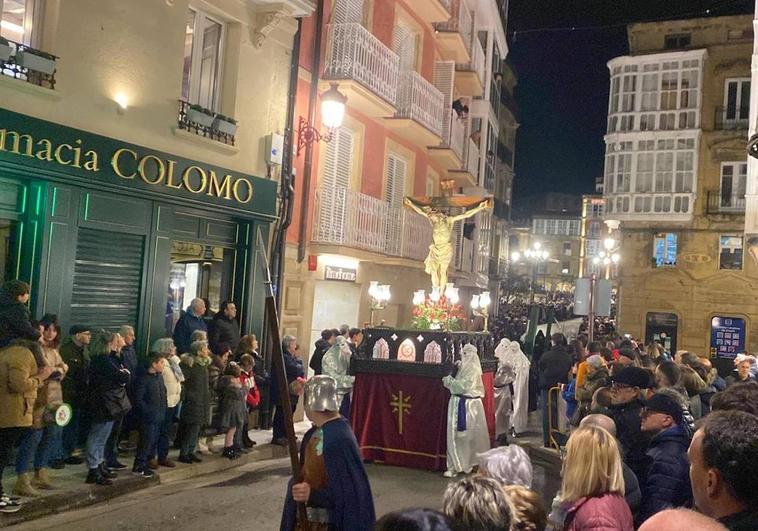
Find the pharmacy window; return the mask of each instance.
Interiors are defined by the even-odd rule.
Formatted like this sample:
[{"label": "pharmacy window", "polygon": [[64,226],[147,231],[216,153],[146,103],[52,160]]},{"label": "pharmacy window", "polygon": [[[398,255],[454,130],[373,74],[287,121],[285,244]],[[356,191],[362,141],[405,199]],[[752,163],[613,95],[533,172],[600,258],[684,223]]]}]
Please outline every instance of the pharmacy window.
[{"label": "pharmacy window", "polygon": [[200,10],[190,8],[186,13],[182,87],[182,98],[189,102],[214,111],[218,110],[224,38],[225,34],[225,27],[223,23]]},{"label": "pharmacy window", "polygon": [[742,270],[743,243],[743,239],[742,235],[720,235],[719,240],[719,269],[726,270]]},{"label": "pharmacy window", "polygon": [[35,31],[39,28],[44,6],[43,0],[0,0],[0,37],[22,44],[30,46],[37,46],[40,44],[34,41],[38,38],[39,31]]},{"label": "pharmacy window", "polygon": [[677,255],[677,234],[673,233],[659,233],[654,236],[653,255],[653,267],[672,267],[676,265]]}]

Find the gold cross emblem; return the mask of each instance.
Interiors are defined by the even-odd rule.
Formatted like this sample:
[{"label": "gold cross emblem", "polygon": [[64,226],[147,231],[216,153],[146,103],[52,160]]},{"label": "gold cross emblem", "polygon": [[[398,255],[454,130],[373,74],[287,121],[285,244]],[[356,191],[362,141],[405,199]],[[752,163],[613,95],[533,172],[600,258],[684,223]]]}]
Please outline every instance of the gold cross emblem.
[{"label": "gold cross emblem", "polygon": [[410,405],[411,396],[404,396],[402,389],[396,394],[392,394],[392,399],[390,403],[393,413],[397,413],[398,419],[398,433],[403,435],[403,419],[406,414],[410,415],[411,403]]}]

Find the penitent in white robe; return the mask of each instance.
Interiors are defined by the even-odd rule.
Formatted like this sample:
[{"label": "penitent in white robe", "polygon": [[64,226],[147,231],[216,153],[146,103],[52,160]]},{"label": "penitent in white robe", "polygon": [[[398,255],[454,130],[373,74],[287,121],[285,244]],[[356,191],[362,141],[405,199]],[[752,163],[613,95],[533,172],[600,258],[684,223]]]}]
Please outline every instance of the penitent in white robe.
[{"label": "penitent in white robe", "polygon": [[515,375],[513,368],[504,358],[507,346],[511,342],[507,339],[502,339],[495,351],[495,355],[498,360],[498,368],[494,380],[495,416],[495,430],[496,438],[508,434],[512,425],[513,399],[513,392],[512,392]]},{"label": "penitent in white robe", "polygon": [[511,418],[511,424],[516,434],[524,433],[527,429],[528,419],[529,379],[530,361],[522,351],[518,342],[513,341],[506,346],[502,356],[497,356],[500,362],[511,367],[514,374],[513,388],[514,392],[513,397],[513,412]]},{"label": "penitent in white robe", "polygon": [[[484,388],[482,380],[482,369],[476,349],[473,345],[466,345],[463,350],[461,366],[455,378],[447,375],[443,380],[443,384],[451,393],[448,409],[447,444],[447,476],[453,476],[460,473],[469,473],[477,463],[477,454],[490,449],[490,442],[485,413],[482,400],[484,396]],[[458,431],[458,419],[459,404],[463,397],[467,397],[465,403],[466,427],[465,431]]]}]

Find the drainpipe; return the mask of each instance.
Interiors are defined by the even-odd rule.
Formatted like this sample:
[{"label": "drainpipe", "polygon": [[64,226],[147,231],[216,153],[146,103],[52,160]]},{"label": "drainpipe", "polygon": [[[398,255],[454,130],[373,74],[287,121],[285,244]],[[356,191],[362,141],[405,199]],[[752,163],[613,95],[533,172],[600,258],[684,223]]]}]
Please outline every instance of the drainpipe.
[{"label": "drainpipe", "polygon": [[297,89],[302,23],[302,19],[298,17],[297,30],[293,39],[292,57],[290,66],[289,87],[286,117],[286,124],[284,134],[283,157],[280,187],[280,213],[272,250],[272,271],[274,275],[273,283],[276,288],[275,299],[277,308],[281,308],[281,303],[284,265],[285,261],[286,233],[291,223],[294,204],[294,184],[295,178],[292,171],[293,143],[293,129]]},{"label": "drainpipe", "polygon": [[[324,0],[318,0],[316,13],[315,32],[312,53],[313,60],[312,64],[308,108],[308,124],[315,127],[319,74],[321,59],[321,44],[323,28]],[[313,143],[306,146],[305,151],[303,178],[303,195],[301,205],[298,236],[298,249],[297,262],[301,263],[305,259],[306,249],[306,235],[309,207],[313,154]]]}]

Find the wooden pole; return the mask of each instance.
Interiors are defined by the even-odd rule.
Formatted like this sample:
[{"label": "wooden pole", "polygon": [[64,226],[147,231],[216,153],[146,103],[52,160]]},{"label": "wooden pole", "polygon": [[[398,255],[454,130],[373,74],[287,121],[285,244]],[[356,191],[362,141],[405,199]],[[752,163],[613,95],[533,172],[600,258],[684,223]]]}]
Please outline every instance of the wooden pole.
[{"label": "wooden pole", "polygon": [[[279,395],[279,399],[277,407],[281,407],[284,418],[284,425],[293,478],[293,484],[300,483],[303,479],[294,427],[292,405],[283,358],[282,345],[279,328],[280,327],[275,297],[273,292],[268,260],[265,251],[266,247],[259,228],[257,235],[257,240],[259,251],[262,255],[264,268],[264,283],[266,287],[265,313],[268,324],[272,342],[272,376],[276,378]],[[297,507],[298,521],[297,528],[305,530],[307,526],[307,516],[305,504],[298,502]],[[281,290],[281,285],[276,287]]]}]

